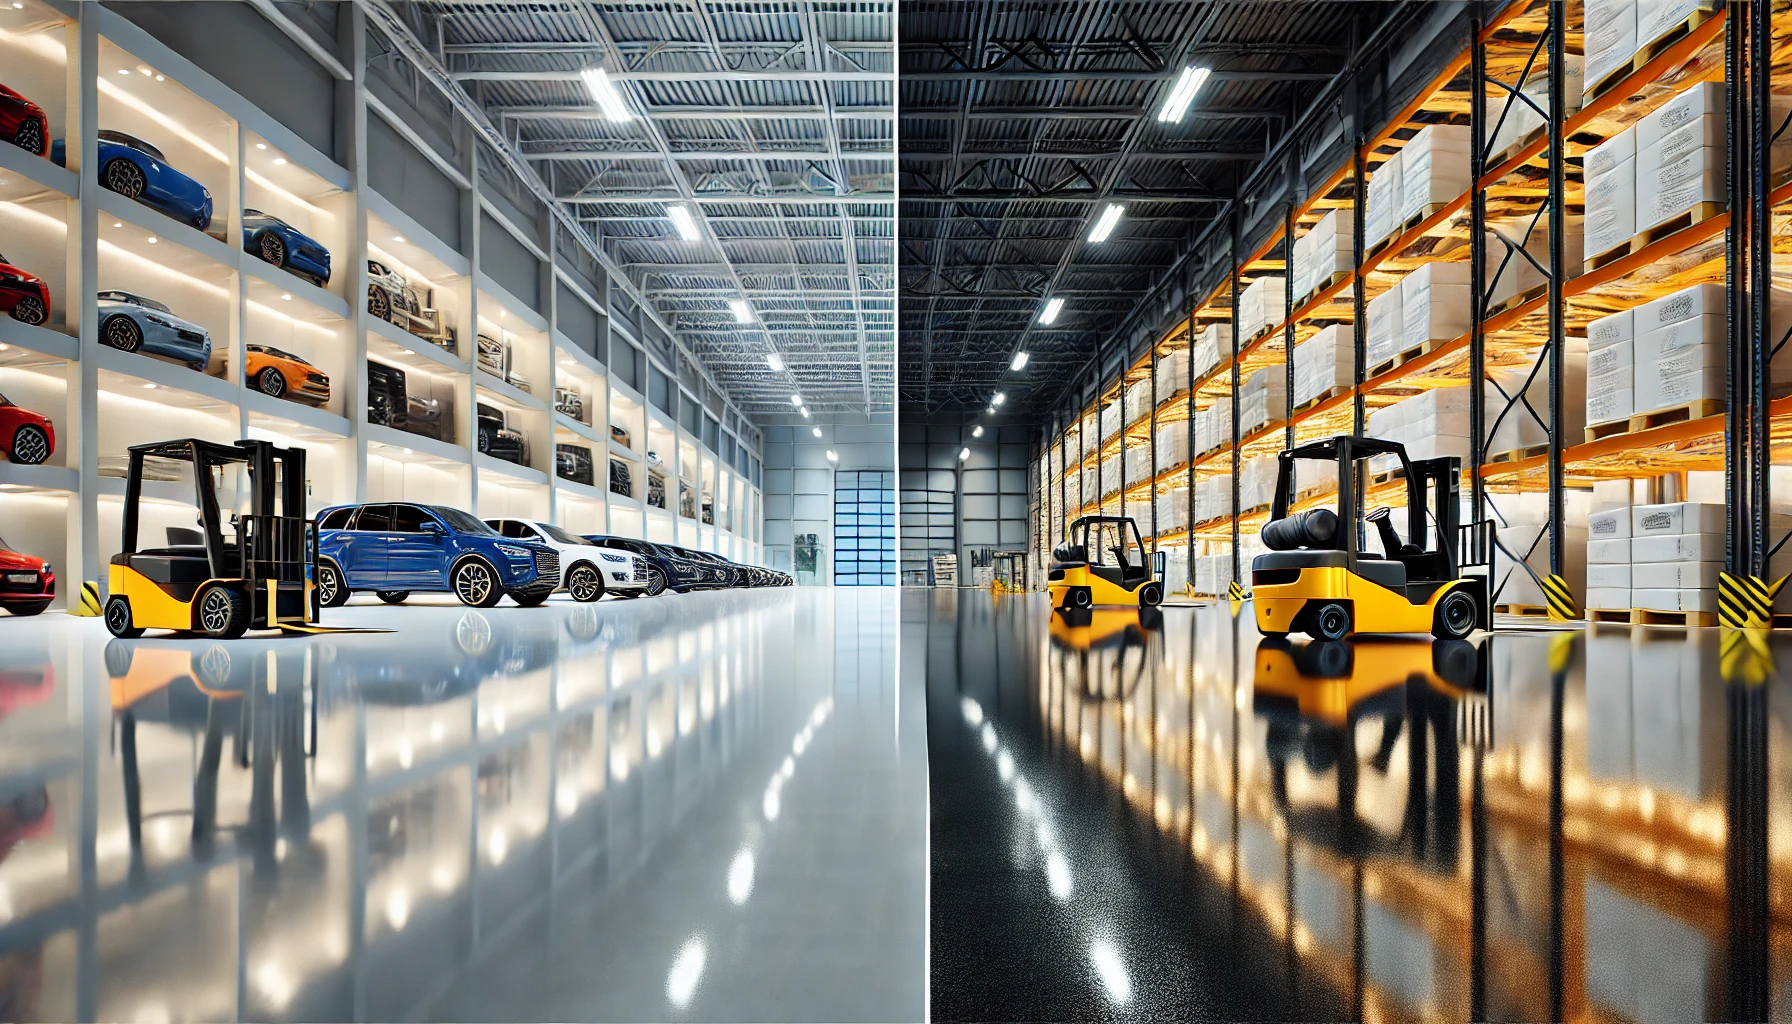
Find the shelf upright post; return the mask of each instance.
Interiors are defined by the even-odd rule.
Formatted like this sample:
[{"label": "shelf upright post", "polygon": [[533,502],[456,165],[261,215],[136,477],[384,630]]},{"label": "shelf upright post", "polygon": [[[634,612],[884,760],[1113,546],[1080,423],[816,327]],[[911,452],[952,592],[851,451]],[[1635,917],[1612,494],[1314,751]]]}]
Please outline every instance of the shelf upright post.
[{"label": "shelf upright post", "polygon": [[1242,199],[1235,195],[1231,208],[1231,249],[1229,263],[1231,342],[1232,347],[1230,380],[1231,392],[1229,445],[1231,452],[1231,551],[1232,573],[1229,583],[1242,585],[1240,573],[1240,488],[1241,454],[1239,443],[1241,416],[1239,397],[1241,353],[1239,287],[1240,264],[1242,250],[1241,239]]},{"label": "shelf upright post", "polygon": [[1292,319],[1294,308],[1294,238],[1296,223],[1295,212],[1296,161],[1290,156],[1288,165],[1287,198],[1284,217],[1284,346],[1285,360],[1284,447],[1291,449],[1295,446],[1295,428],[1293,413],[1296,373],[1295,366],[1295,341],[1296,331]]},{"label": "shelf upright post", "polygon": [[1186,495],[1187,501],[1184,527],[1187,540],[1187,578],[1191,587],[1197,577],[1195,559],[1196,542],[1192,532],[1195,513],[1196,476],[1194,466],[1195,454],[1195,375],[1193,353],[1196,326],[1197,294],[1194,282],[1198,280],[1192,258],[1185,273],[1184,298],[1187,305],[1186,355],[1185,434]]},{"label": "shelf upright post", "polygon": [[[1566,558],[1564,523],[1565,476],[1563,463],[1564,439],[1562,435],[1565,363],[1564,270],[1566,218],[1565,209],[1564,95],[1566,87],[1565,55],[1566,3],[1552,1],[1548,5],[1549,110],[1547,120],[1548,203],[1550,233],[1548,295],[1549,406],[1548,503],[1551,582],[1560,586]],[[1574,613],[1570,596],[1565,610]],[[1551,600],[1552,612],[1559,602]]]},{"label": "shelf upright post", "polygon": [[1471,200],[1470,205],[1470,371],[1471,391],[1469,398],[1471,437],[1471,521],[1478,522],[1485,518],[1486,493],[1482,470],[1486,457],[1486,377],[1484,320],[1486,316],[1486,197],[1478,185],[1486,169],[1486,60],[1482,5],[1476,0],[1470,16],[1471,76],[1470,105],[1471,150],[1470,159]]},{"label": "shelf upright post", "polygon": [[1157,508],[1157,477],[1159,470],[1157,450],[1157,419],[1158,399],[1156,382],[1159,353],[1159,343],[1153,339],[1151,346],[1148,392],[1150,407],[1149,440],[1147,445],[1150,459],[1149,472],[1150,486],[1147,499],[1150,516],[1152,541],[1151,550],[1154,555],[1158,549],[1159,519]]},{"label": "shelf upright post", "polygon": [[65,25],[67,138],[78,140],[65,154],[70,168],[78,175],[77,200],[67,235],[66,261],[69,326],[78,332],[78,362],[68,369],[64,423],[78,426],[61,440],[65,452],[77,452],[79,492],[69,500],[71,514],[64,571],[64,599],[71,607],[79,604],[81,582],[103,577],[99,538],[98,493],[99,414],[97,401],[99,344],[97,297],[97,252],[99,195],[97,150],[98,110],[98,5],[78,4]]}]

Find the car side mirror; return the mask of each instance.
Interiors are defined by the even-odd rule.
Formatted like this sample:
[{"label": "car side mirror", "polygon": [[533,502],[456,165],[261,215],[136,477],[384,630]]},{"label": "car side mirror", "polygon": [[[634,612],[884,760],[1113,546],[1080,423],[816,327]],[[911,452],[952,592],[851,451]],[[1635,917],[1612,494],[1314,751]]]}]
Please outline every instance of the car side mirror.
[{"label": "car side mirror", "polygon": [[438,522],[425,520],[421,526],[421,532],[428,534],[440,535],[445,532],[443,528]]}]

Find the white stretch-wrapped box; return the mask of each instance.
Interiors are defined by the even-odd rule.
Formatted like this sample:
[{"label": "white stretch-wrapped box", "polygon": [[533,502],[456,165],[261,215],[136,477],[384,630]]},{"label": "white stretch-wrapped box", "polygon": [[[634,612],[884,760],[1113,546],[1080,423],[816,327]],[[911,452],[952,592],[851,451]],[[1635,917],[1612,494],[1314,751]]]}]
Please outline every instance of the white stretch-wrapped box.
[{"label": "white stretch-wrapped box", "polygon": [[1159,534],[1189,526],[1189,496],[1185,486],[1159,490],[1156,496],[1158,520],[1157,527]]},{"label": "white stretch-wrapped box", "polygon": [[1597,425],[1626,419],[1634,413],[1634,349],[1633,310],[1626,310],[1592,321],[1588,328],[1588,346],[1586,416],[1586,425]]},{"label": "white stretch-wrapped box", "polygon": [[1100,411],[1099,430],[1099,443],[1105,445],[1109,440],[1118,435],[1122,425],[1122,416],[1123,412],[1122,403],[1114,401]]},{"label": "white stretch-wrapped box", "polygon": [[1153,448],[1142,444],[1137,445],[1129,444],[1125,452],[1125,472],[1124,487],[1131,488],[1153,477]]},{"label": "white stretch-wrapped box", "polygon": [[1587,256],[1598,256],[1628,242],[1636,233],[1636,134],[1634,129],[1627,129],[1587,152],[1584,167],[1586,185],[1585,195],[1584,248]]},{"label": "white stretch-wrapped box", "polygon": [[1207,324],[1199,334],[1190,352],[1194,375],[1198,379],[1207,375],[1217,368],[1223,358],[1229,358],[1232,352],[1232,333],[1230,324]]},{"label": "white stretch-wrapped box", "polygon": [[1365,223],[1365,252],[1369,251],[1394,234],[1400,223],[1399,214],[1403,181],[1403,161],[1401,153],[1397,153],[1372,172],[1364,213]]},{"label": "white stretch-wrapped box", "polygon": [[1621,68],[1626,68],[1637,49],[1637,0],[1584,0],[1584,33],[1583,37],[1585,66],[1583,88],[1589,91]]},{"label": "white stretch-wrapped box", "polygon": [[1352,327],[1348,325],[1328,325],[1306,342],[1297,346],[1294,353],[1295,373],[1295,391],[1292,404],[1299,406],[1336,388],[1349,388],[1353,383],[1354,344]]},{"label": "white stretch-wrapped box", "polygon": [[1279,461],[1275,456],[1261,456],[1244,460],[1240,472],[1239,502],[1241,509],[1250,509],[1268,505],[1272,499]]},{"label": "white stretch-wrapped box", "polygon": [[1100,493],[1104,498],[1118,490],[1121,482],[1122,461],[1120,455],[1113,455],[1103,460],[1101,464]]},{"label": "white stretch-wrapped box", "polygon": [[[1521,91],[1536,104],[1536,108],[1516,97],[1508,90],[1497,86],[1488,88],[1487,107],[1489,121],[1498,127],[1489,146],[1489,152],[1497,156],[1543,127],[1545,122],[1537,108],[1548,110],[1550,86],[1547,66],[1541,60],[1532,69]],[[1579,54],[1565,54],[1564,65],[1567,73],[1563,91],[1564,115],[1579,111],[1584,91],[1584,60]]]},{"label": "white stretch-wrapped box", "polygon": [[1369,301],[1367,305],[1366,358],[1367,368],[1371,369],[1395,356],[1404,337],[1402,285],[1397,283],[1393,288]]},{"label": "white stretch-wrapped box", "polygon": [[1468,189],[1470,176],[1471,127],[1464,125],[1440,125],[1425,126],[1410,140],[1402,151],[1402,174],[1399,220],[1404,225],[1430,207],[1448,204]]},{"label": "white stretch-wrapped box", "polygon": [[1179,349],[1166,356],[1160,356],[1155,372],[1157,399],[1160,403],[1178,394],[1187,391],[1190,385],[1189,376],[1190,353],[1188,349]]},{"label": "white stretch-wrapped box", "polygon": [[1334,276],[1351,271],[1353,256],[1351,233],[1353,229],[1346,210],[1331,210],[1308,233],[1297,240],[1295,255],[1296,300],[1304,300],[1321,288],[1328,286]]},{"label": "white stretch-wrapped box", "polygon": [[1257,278],[1249,284],[1239,298],[1238,332],[1246,339],[1254,338],[1263,331],[1283,321],[1285,314],[1285,278],[1278,275],[1265,275]]},{"label": "white stretch-wrapped box", "polygon": [[1187,420],[1161,426],[1156,434],[1156,447],[1158,464],[1160,472],[1186,463],[1189,457],[1189,424]]},{"label": "white stretch-wrapped box", "polygon": [[1437,262],[1423,264],[1402,280],[1399,289],[1402,305],[1402,338],[1399,344],[1400,351],[1408,351],[1430,342],[1451,340],[1467,332],[1470,325],[1470,264],[1463,262]]},{"label": "white stretch-wrapped box", "polygon": [[1152,408],[1151,397],[1152,382],[1148,380],[1141,380],[1126,388],[1124,403],[1124,423],[1132,424],[1148,414]]}]

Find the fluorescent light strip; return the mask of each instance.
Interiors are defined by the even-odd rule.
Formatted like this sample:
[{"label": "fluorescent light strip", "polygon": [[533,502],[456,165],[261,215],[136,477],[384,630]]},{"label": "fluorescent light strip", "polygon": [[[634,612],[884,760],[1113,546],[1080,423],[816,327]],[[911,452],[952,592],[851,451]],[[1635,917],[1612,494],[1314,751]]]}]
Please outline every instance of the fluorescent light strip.
[{"label": "fluorescent light strip", "polygon": [[1184,68],[1175,86],[1157,116],[1159,122],[1178,122],[1182,119],[1194,97],[1211,73],[1211,68],[1189,66]]},{"label": "fluorescent light strip", "polygon": [[104,239],[99,239],[99,249],[103,252],[109,252],[132,259],[142,266],[184,283],[197,286],[213,293],[222,298],[233,298],[234,292],[219,285],[194,277],[183,271],[149,260]]},{"label": "fluorescent light strip", "polygon": [[774,351],[767,354],[767,363],[769,368],[775,372],[782,372],[784,368],[784,363],[780,355]]},{"label": "fluorescent light strip", "polygon": [[632,114],[623,98],[602,67],[589,68],[580,74],[591,94],[593,101],[603,110],[607,119],[613,122],[624,123],[632,120]]},{"label": "fluorescent light strip", "polygon": [[1024,369],[1030,359],[1030,355],[1027,351],[1023,350],[1017,352],[1014,356],[1010,366],[1011,371],[1018,372]]},{"label": "fluorescent light strip", "polygon": [[749,303],[743,299],[733,299],[726,302],[736,321],[740,323],[748,323],[752,321],[752,312]]},{"label": "fluorescent light strip", "polygon": [[673,222],[681,238],[686,241],[694,242],[700,240],[701,234],[688,207],[680,205],[666,206],[667,215]]},{"label": "fluorescent light strip", "polygon": [[1061,297],[1052,297],[1046,304],[1039,318],[1039,324],[1050,325],[1054,323],[1063,307],[1065,300]]},{"label": "fluorescent light strip", "polygon": [[1088,236],[1088,242],[1097,244],[1105,242],[1117,224],[1125,209],[1124,204],[1110,203],[1106,207]]}]

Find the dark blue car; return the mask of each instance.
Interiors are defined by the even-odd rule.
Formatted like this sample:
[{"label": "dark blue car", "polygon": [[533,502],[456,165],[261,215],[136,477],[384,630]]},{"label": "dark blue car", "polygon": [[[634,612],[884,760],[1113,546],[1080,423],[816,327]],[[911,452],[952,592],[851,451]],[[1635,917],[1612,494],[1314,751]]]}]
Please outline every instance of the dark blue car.
[{"label": "dark blue car", "polygon": [[331,272],[331,255],[322,245],[274,216],[255,209],[244,209],[243,250],[268,263],[280,267],[309,280],[320,287],[328,283]]},{"label": "dark blue car", "polygon": [[[212,196],[205,186],[170,166],[161,152],[155,146],[122,132],[102,130],[98,132],[98,182],[108,189],[149,206],[203,231],[209,227],[213,210]],[[66,165],[65,142],[57,139],[52,148],[52,161]]]},{"label": "dark blue car", "polygon": [[560,579],[558,552],[542,544],[504,538],[469,513],[448,507],[405,503],[371,503],[327,508],[318,517],[317,588],[324,607],[340,607],[354,591],[373,591],[388,604],[402,603],[412,592],[453,592],[464,605],[492,608],[506,593],[521,606],[539,605],[553,592]]}]

